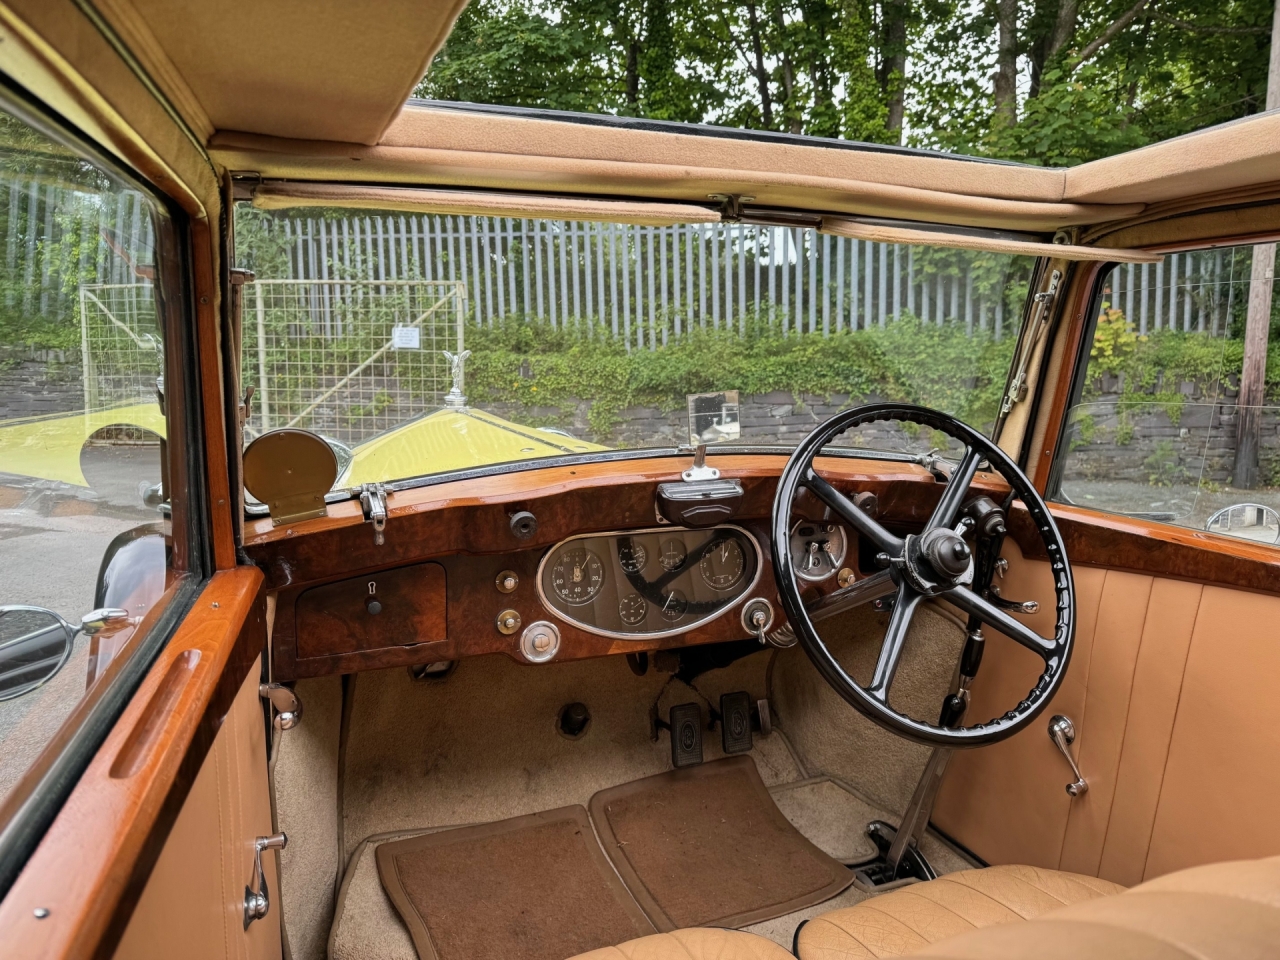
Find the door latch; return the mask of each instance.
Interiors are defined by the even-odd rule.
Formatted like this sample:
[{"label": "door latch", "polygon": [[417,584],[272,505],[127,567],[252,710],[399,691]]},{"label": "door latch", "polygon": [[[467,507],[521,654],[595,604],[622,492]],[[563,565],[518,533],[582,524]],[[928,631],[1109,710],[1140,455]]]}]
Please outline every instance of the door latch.
[{"label": "door latch", "polygon": [[302,715],[302,703],[293,689],[278,683],[260,684],[259,691],[260,697],[269,701],[276,713],[275,719],[281,730],[291,729],[299,723]]},{"label": "door latch", "polygon": [[363,483],[360,492],[360,502],[365,519],[372,523],[374,532],[374,541],[376,546],[382,546],[386,542],[384,533],[388,516],[387,492],[383,483]]},{"label": "door latch", "polygon": [[253,922],[267,916],[270,907],[269,892],[262,864],[262,851],[271,849],[283,850],[287,843],[287,835],[283,833],[255,838],[254,872],[249,885],[245,887],[244,910],[244,929],[248,929]]},{"label": "door latch", "polygon": [[1048,730],[1050,738],[1060,751],[1068,763],[1075,778],[1073,782],[1065,786],[1066,792],[1073,797],[1081,796],[1088,791],[1088,783],[1083,777],[1075,759],[1072,755],[1069,748],[1075,739],[1075,732],[1073,723],[1068,717],[1061,715],[1054,715],[1050,721]]}]

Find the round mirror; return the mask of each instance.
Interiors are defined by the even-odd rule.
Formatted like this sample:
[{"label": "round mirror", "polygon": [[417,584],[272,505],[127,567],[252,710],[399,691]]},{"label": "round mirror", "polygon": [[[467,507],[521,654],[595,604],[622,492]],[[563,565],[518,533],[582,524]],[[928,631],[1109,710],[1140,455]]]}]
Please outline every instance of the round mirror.
[{"label": "round mirror", "polygon": [[1280,512],[1270,506],[1254,503],[1237,503],[1219,510],[1208,519],[1205,527],[1207,531],[1265,543],[1280,543]]},{"label": "round mirror", "polygon": [[38,607],[10,605],[0,607],[0,701],[12,699],[33,691],[51,679],[64,666],[72,651],[76,628],[52,611]]}]

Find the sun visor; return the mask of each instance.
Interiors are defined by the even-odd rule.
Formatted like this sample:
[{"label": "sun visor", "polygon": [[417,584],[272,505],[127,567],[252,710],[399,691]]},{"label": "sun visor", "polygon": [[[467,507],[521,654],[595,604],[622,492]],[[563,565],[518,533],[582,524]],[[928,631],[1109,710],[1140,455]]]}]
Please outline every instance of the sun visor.
[{"label": "sun visor", "polygon": [[1098,261],[1132,263],[1156,263],[1163,260],[1163,256],[1142,250],[1109,248],[1046,242],[1033,236],[962,228],[936,224],[913,225],[869,219],[834,217],[821,217],[821,232],[837,236],[883,243],[935,246],[1081,261]]},{"label": "sun visor", "polygon": [[469,215],[602,222],[654,226],[721,222],[719,210],[693,204],[593,199],[584,197],[548,196],[481,191],[366,186],[323,183],[268,181],[253,187],[252,202],[255,207],[268,210],[313,207],[376,209],[440,215]]}]

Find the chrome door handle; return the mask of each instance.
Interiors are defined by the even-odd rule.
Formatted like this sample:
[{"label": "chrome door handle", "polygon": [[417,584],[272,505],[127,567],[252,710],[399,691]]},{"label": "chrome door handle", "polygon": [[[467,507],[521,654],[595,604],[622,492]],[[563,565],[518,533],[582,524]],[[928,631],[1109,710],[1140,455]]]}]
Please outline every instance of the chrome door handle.
[{"label": "chrome door handle", "polygon": [[262,851],[270,849],[283,850],[287,843],[287,836],[283,833],[255,838],[254,871],[249,885],[245,887],[244,910],[244,929],[248,929],[253,922],[266,916],[270,908],[269,893],[262,865]]},{"label": "chrome door handle", "polygon": [[1066,792],[1073,797],[1077,797],[1087,792],[1088,788],[1088,783],[1083,777],[1075,759],[1072,755],[1069,748],[1075,739],[1075,732],[1073,723],[1069,718],[1063,715],[1054,715],[1050,721],[1048,730],[1050,738],[1060,751],[1068,763],[1075,778],[1073,782],[1065,786]]}]

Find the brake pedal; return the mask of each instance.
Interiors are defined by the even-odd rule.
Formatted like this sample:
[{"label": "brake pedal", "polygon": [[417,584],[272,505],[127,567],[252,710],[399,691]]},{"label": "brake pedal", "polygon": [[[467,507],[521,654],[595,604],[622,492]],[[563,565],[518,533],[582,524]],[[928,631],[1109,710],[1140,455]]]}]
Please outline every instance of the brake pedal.
[{"label": "brake pedal", "polygon": [[674,706],[670,709],[669,722],[672,762],[676,769],[698,765],[703,762],[702,719],[700,706],[695,702]]},{"label": "brake pedal", "polygon": [[727,755],[731,755],[749,752],[752,748],[751,699],[746,691],[722,694],[720,703],[722,750]]}]

